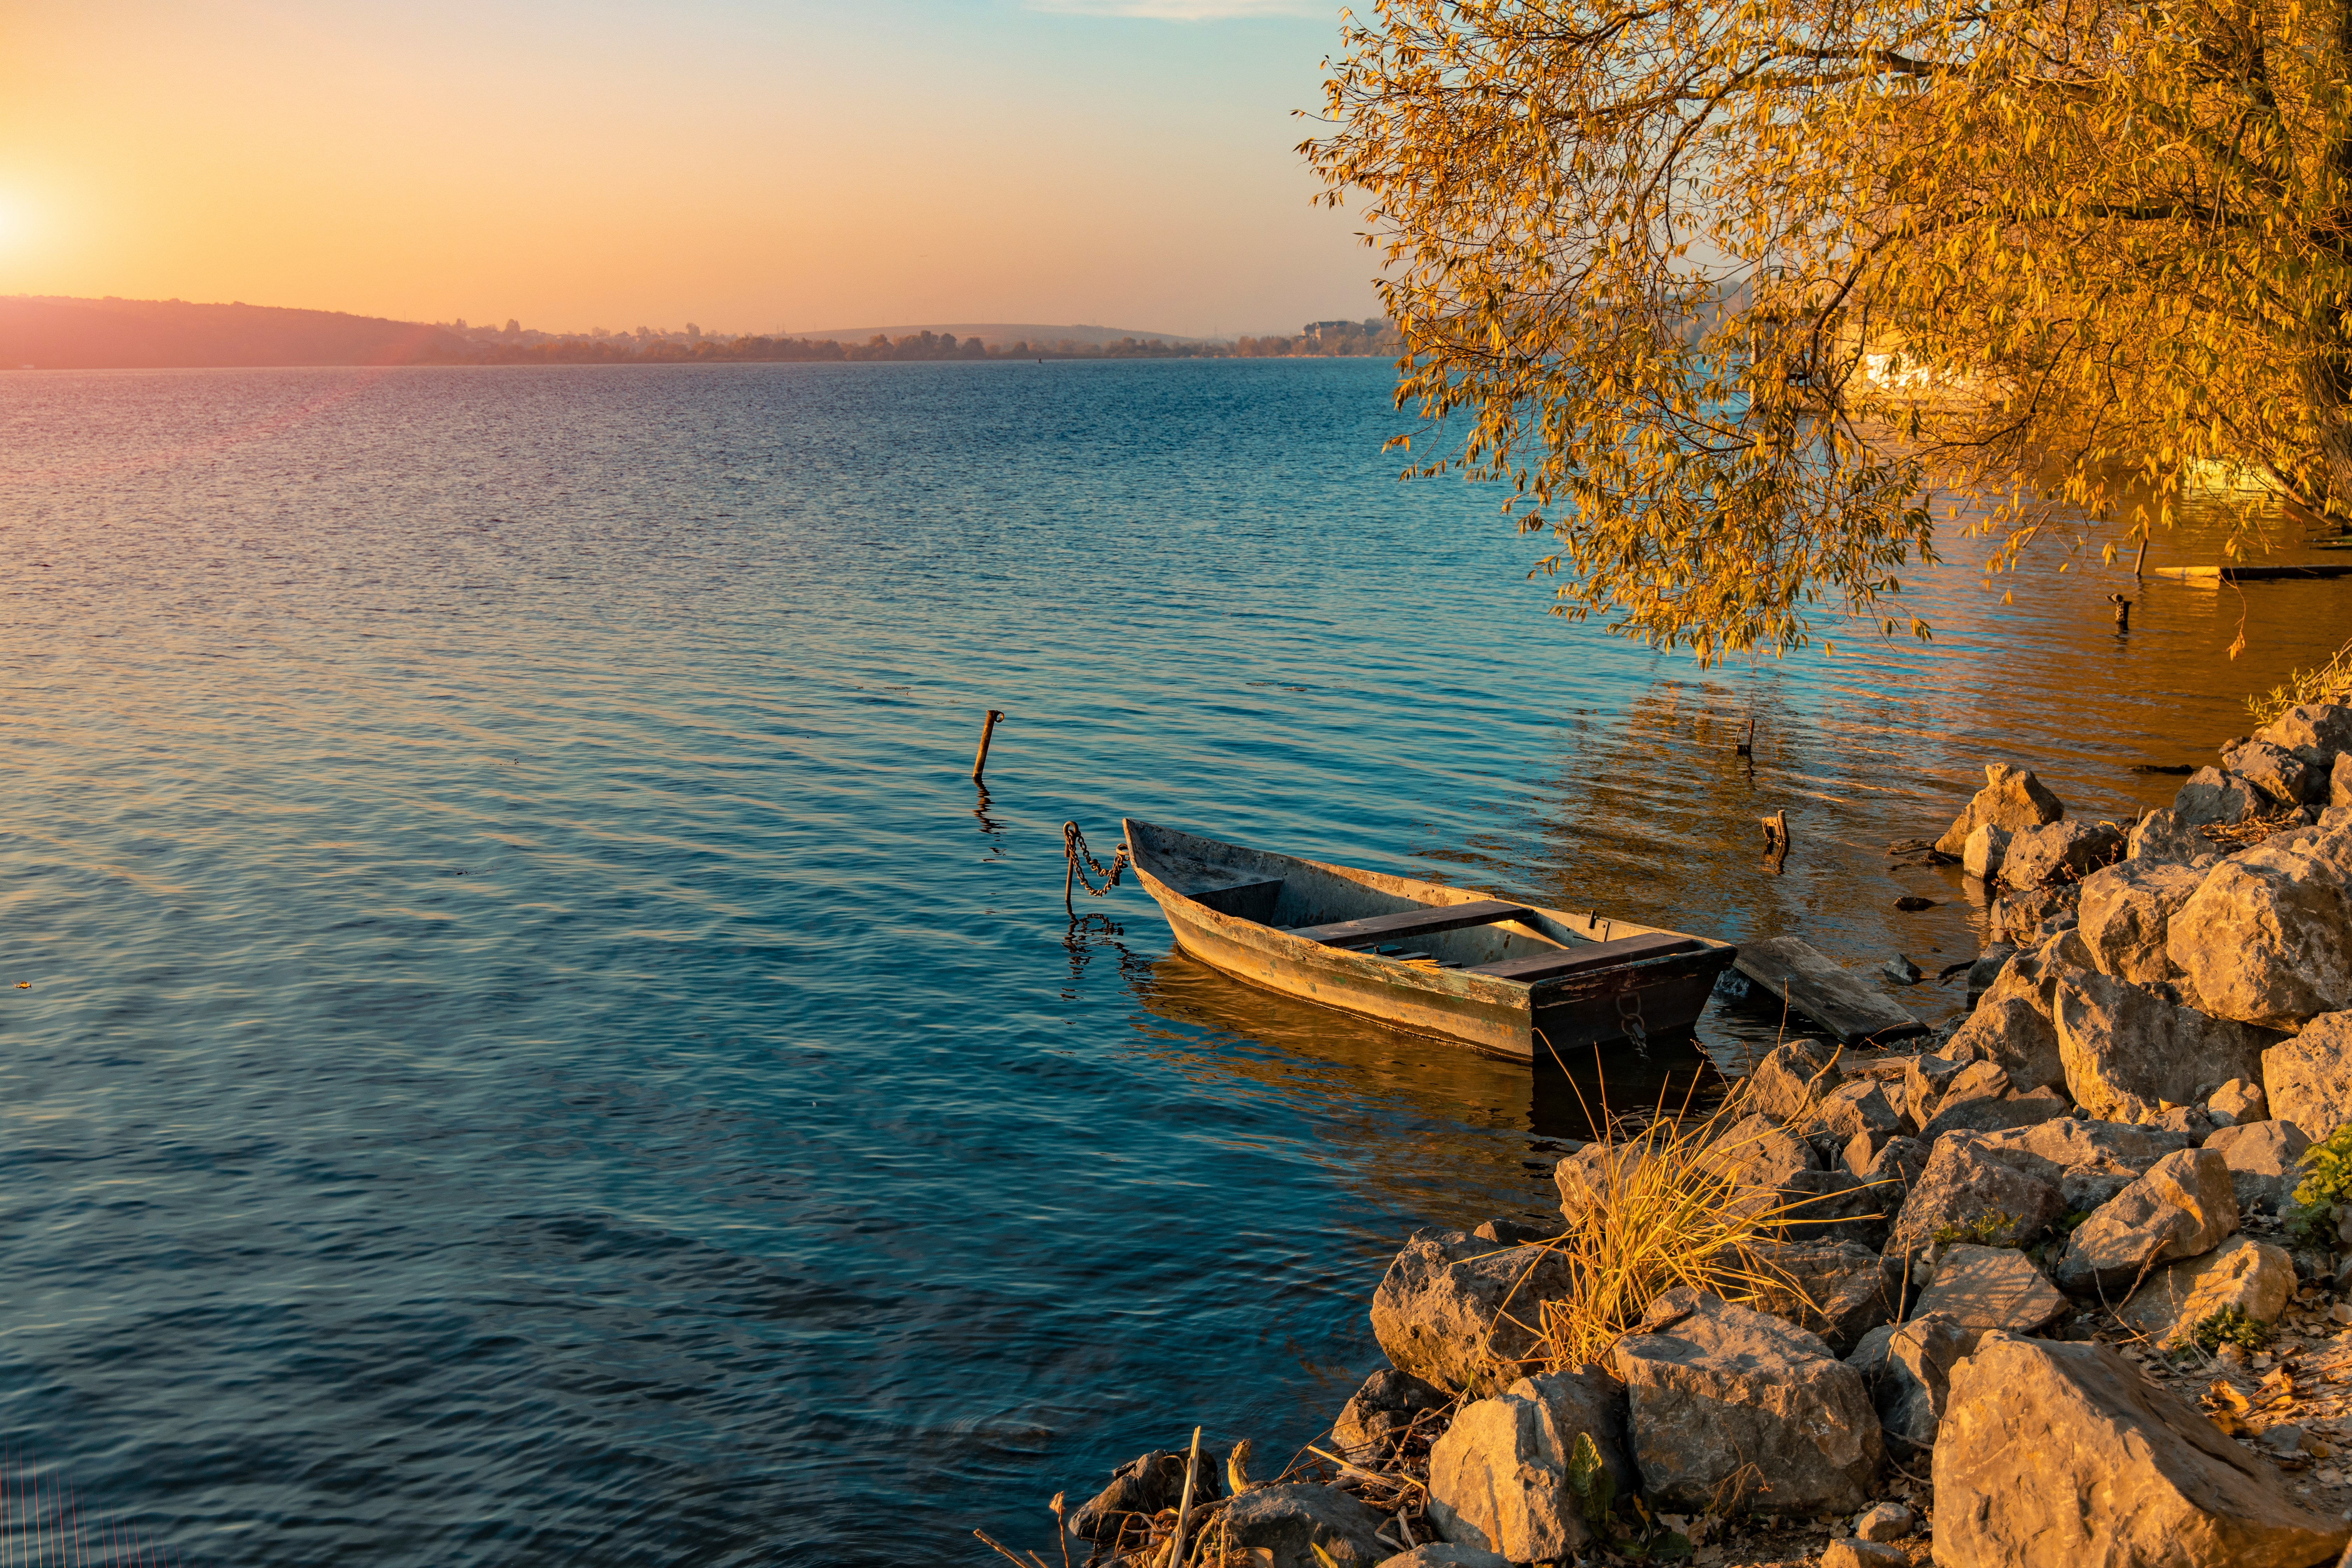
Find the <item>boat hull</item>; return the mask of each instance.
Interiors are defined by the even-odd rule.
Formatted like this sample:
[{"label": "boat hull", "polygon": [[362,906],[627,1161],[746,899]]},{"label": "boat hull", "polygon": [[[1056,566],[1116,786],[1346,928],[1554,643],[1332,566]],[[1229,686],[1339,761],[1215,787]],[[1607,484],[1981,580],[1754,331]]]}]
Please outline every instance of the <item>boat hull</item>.
[{"label": "boat hull", "polygon": [[[1301,938],[1259,919],[1219,910],[1197,894],[1239,893],[1227,902],[1250,903],[1252,886],[1202,889],[1205,852],[1186,856],[1154,855],[1150,848],[1234,850],[1245,858],[1229,874],[1241,878],[1276,872],[1313,889],[1341,881],[1397,907],[1442,907],[1486,900],[1485,893],[1236,847],[1132,821],[1126,823],[1140,882],[1161,909],[1179,950],[1212,968],[1248,984],[1412,1031],[1452,1037],[1496,1056],[1525,1060],[1583,1050],[1608,1041],[1684,1031],[1694,1026],[1736,949],[1701,937],[1699,949],[1530,984],[1467,972],[1412,964]],[[1526,948],[1659,932],[1657,929],[1528,906],[1526,919],[1497,922],[1498,940]]]}]

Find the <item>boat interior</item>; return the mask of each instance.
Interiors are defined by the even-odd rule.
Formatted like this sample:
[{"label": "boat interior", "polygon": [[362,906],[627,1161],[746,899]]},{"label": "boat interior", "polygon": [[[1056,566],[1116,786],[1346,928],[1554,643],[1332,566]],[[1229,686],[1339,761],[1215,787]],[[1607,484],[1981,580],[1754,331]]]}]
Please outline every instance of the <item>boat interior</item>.
[{"label": "boat interior", "polygon": [[1434,885],[1323,865],[1129,821],[1129,840],[1135,862],[1173,890],[1218,913],[1255,922],[1305,940],[1412,966],[1464,971],[1528,984],[1692,951],[1709,945],[1695,937],[1619,922],[1562,919],[1552,911]]}]

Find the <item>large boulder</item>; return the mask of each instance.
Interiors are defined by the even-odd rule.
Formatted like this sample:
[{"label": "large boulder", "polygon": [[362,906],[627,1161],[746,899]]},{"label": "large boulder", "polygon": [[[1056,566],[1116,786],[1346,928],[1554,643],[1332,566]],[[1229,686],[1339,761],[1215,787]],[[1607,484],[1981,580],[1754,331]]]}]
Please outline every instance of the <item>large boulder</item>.
[{"label": "large boulder", "polygon": [[1426,1229],[1415,1233],[1392,1262],[1375,1294],[1370,1315],[1374,1336],[1395,1366],[1445,1389],[1463,1390],[1526,1358],[1535,1348],[1541,1301],[1566,1294],[1571,1279],[1569,1262],[1557,1250],[1538,1246],[1503,1247],[1459,1230]]},{"label": "large boulder", "polygon": [[2352,705],[2338,703],[2314,703],[2294,706],[2254,733],[2252,740],[2267,742],[2292,752],[2308,762],[2319,763],[2333,753],[2352,752]]},{"label": "large boulder", "polygon": [[1800,1038],[1783,1042],[1757,1063],[1740,1087],[1745,1110],[1793,1124],[1805,1124],[1819,1101],[1843,1082],[1835,1047],[1815,1038]]},{"label": "large boulder", "polygon": [[1830,1245],[1766,1245],[1754,1249],[1765,1284],[1756,1287],[1748,1304],[1757,1310],[1787,1320],[1822,1338],[1836,1354],[1844,1354],[1867,1333],[1900,1312],[1904,1290],[1900,1258],[1885,1258],[1861,1243],[1844,1242]]},{"label": "large boulder", "polygon": [[2125,832],[2115,824],[2065,821],[2015,833],[2006,848],[2000,879],[2004,887],[2021,890],[2076,880],[2120,858],[2125,848]]},{"label": "large boulder", "polygon": [[2320,1014],[2352,1009],[2352,831],[2339,830],[2298,845],[2264,844],[2229,858],[2217,866],[2168,924],[2167,953],[2206,1010],[2219,1016],[2276,1029],[2294,1029]]},{"label": "large boulder", "polygon": [[2216,1314],[2233,1310],[2263,1324],[2275,1322],[2296,1290],[2296,1274],[2292,1257],[2284,1248],[2240,1235],[2203,1256],[2174,1262],[2154,1272],[2118,1310],[2122,1319],[2160,1346],[2185,1342],[2199,1325]]},{"label": "large boulder", "polygon": [[[1155,1451],[1142,1456],[1118,1469],[1103,1490],[1068,1517],[1068,1531],[1078,1539],[1112,1545],[1124,1536],[1140,1542],[1148,1537],[1150,1521],[1159,1511],[1176,1508],[1181,1500],[1190,1458],[1186,1451]],[[1194,1501],[1212,1501],[1223,1496],[1222,1462],[1205,1449],[1195,1479]]]},{"label": "large boulder", "polygon": [[[1943,1047],[1942,1055],[1956,1061],[1997,1063],[2006,1070],[2013,1086],[2021,1090],[2065,1084],[2064,1064],[2053,1020],[2056,989],[2066,978],[2094,971],[2091,953],[2078,930],[2058,932],[2018,952],[2004,964],[1970,1015]],[[1914,1106],[1913,1115],[1924,1124],[1931,1114]]]},{"label": "large boulder", "polygon": [[1594,1540],[1570,1475],[1579,1436],[1589,1436],[1621,1492],[1631,1494],[1637,1479],[1624,1454],[1625,1390],[1601,1368],[1590,1365],[1559,1374],[1519,1380],[1500,1395],[1465,1406],[1431,1450],[1429,1516],[1449,1541],[1487,1547],[1513,1563],[1563,1559],[1586,1548]]},{"label": "large boulder", "polygon": [[1982,881],[1991,881],[2000,875],[2012,834],[2009,829],[1987,823],[1979,825],[1967,836],[1960,856],[1965,874]]},{"label": "large boulder", "polygon": [[1327,1560],[1344,1568],[1370,1568],[1394,1553],[1375,1536],[1387,1519],[1358,1498],[1336,1487],[1299,1484],[1264,1486],[1244,1493],[1229,1505],[1224,1515],[1225,1543],[1245,1553],[1257,1552],[1259,1568],[1317,1568]]},{"label": "large boulder", "polygon": [[2221,1154],[2229,1167],[2241,1213],[2277,1214],[2285,1207],[2301,1178],[2297,1163],[2312,1141],[2297,1124],[2282,1119],[2242,1123],[2219,1130],[2202,1146]]},{"label": "large boulder", "polygon": [[1654,1300],[1639,1331],[1622,1339],[1612,1352],[1615,1369],[1629,1392],[1633,1456],[1645,1491],[1660,1507],[1679,1510],[1743,1511],[1752,1508],[1783,1515],[1819,1516],[1854,1511],[1872,1497],[1884,1453],[1877,1415],[1861,1374],[1834,1357],[1818,1336],[1685,1286]]},{"label": "large boulder", "polygon": [[1424,1435],[1434,1435],[1434,1418],[1450,1401],[1448,1394],[1431,1384],[1406,1372],[1385,1368],[1371,1374],[1345,1405],[1331,1431],[1340,1456],[1368,1468],[1384,1468],[1418,1425]]},{"label": "large boulder", "polygon": [[2059,1284],[2067,1290],[2116,1299],[2137,1287],[2156,1265],[2209,1252],[2237,1229],[2239,1215],[2229,1168],[2220,1152],[2197,1147],[2168,1155],[2086,1218],[2072,1234],[2056,1268]]},{"label": "large boulder", "polygon": [[2070,1303],[2024,1253],[2015,1248],[1962,1244],[1948,1247],[1933,1265],[1933,1279],[1914,1306],[1918,1314],[1935,1313],[1974,1331],[1996,1329],[2022,1332],[2036,1331],[2070,1310]]},{"label": "large boulder", "polygon": [[1990,1336],[1954,1367],[1932,1468],[1937,1568],[2312,1568],[2341,1551],[2348,1537],[2345,1523],[2298,1508],[2271,1465],[2221,1435],[2204,1415],[2155,1384],[2107,1346]]},{"label": "large boulder", "polygon": [[2221,847],[2175,811],[2168,807],[2143,817],[2127,834],[2126,854],[2129,859],[2148,864],[2170,864],[2187,867],[2207,867],[2221,858]]},{"label": "large boulder", "polygon": [[2056,987],[2053,1014],[2070,1096],[2101,1121],[2153,1121],[2168,1104],[2195,1104],[2223,1080],[2256,1075],[2267,1037],[2232,1020],[2220,1019],[2178,1003],[2167,989],[2137,984],[2093,971],[2070,973]]},{"label": "large boulder", "polygon": [[2022,1246],[2035,1242],[2062,1214],[2060,1194],[2053,1186],[1986,1154],[1980,1135],[1958,1131],[1939,1138],[1918,1181],[1913,1184],[1895,1221],[1887,1249],[1895,1253],[1919,1253],[1934,1243],[1940,1231],[1967,1229],[1990,1216],[1999,1215],[2010,1239]]},{"label": "large boulder", "polygon": [[2078,910],[2078,932],[2094,965],[2102,973],[2137,984],[2154,985],[2168,980],[2172,973],[2166,947],[2169,918],[2200,886],[2204,873],[2189,866],[2132,858],[2097,871],[2083,881]]},{"label": "large boulder", "polygon": [[2066,1117],[2017,1130],[1986,1135],[1979,1145],[1988,1157],[2007,1163],[2057,1186],[2069,1172],[2103,1169],[2134,1180],[2166,1156],[2191,1146],[2187,1135],[2159,1127]]},{"label": "large boulder", "polygon": [[2352,1121],[2352,1011],[2342,1011],[2314,1018],[2291,1037],[2269,1047],[2263,1055],[2261,1075],[2267,1107],[2272,1117],[2293,1123],[2312,1142],[2323,1140],[2339,1126]]},{"label": "large boulder", "polygon": [[1969,835],[1979,826],[1990,824],[2013,832],[2058,820],[2063,814],[2063,805],[2028,770],[1996,763],[1986,767],[1987,785],[1973,796],[1968,806],[1933,846],[1937,853],[1956,860],[1962,856]]},{"label": "large boulder", "polygon": [[2263,793],[2246,781],[2210,766],[2200,769],[2178,791],[2170,812],[2176,822],[2189,827],[2235,825],[2263,813]]},{"label": "large boulder", "polygon": [[2297,807],[2315,798],[2324,798],[2326,772],[2284,748],[2259,739],[2250,741],[2222,755],[2223,769],[2245,780],[2266,796],[2269,809]]}]

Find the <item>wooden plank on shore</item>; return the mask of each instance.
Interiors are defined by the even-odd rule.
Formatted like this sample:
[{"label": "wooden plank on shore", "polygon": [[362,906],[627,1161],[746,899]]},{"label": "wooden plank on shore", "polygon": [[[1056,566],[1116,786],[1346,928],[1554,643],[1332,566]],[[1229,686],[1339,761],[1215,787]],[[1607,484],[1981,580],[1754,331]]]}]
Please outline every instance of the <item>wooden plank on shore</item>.
[{"label": "wooden plank on shore", "polygon": [[2323,563],[2291,565],[2268,564],[2261,565],[2160,567],[2153,569],[2155,574],[2194,583],[2213,583],[2290,579],[2330,579],[2352,576],[2352,564]]},{"label": "wooden plank on shore", "polygon": [[1780,999],[1844,1044],[1872,1039],[1883,1042],[1927,1033],[1927,1026],[1903,1007],[1883,995],[1869,983],[1844,969],[1799,938],[1779,937],[1741,943],[1735,964],[1755,988],[1759,1004]]}]

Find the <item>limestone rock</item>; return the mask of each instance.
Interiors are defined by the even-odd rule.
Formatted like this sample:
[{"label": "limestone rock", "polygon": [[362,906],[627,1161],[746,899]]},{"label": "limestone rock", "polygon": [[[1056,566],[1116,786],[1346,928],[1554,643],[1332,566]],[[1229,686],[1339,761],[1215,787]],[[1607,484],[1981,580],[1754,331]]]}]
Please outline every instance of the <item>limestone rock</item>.
[{"label": "limestone rock", "polygon": [[1637,1142],[1619,1143],[1594,1141],[1561,1158],[1555,1166],[1554,1178],[1563,1215],[1572,1222],[1603,1203],[1609,1194],[1628,1183],[1643,1155],[1643,1145]]},{"label": "limestone rock", "polygon": [[1505,1363],[1519,1361],[1532,1350],[1541,1301],[1565,1293],[1570,1282],[1569,1265],[1557,1252],[1539,1247],[1500,1247],[1456,1230],[1426,1229],[1417,1232],[1392,1262],[1375,1294],[1370,1320],[1376,1339],[1395,1366],[1444,1388],[1460,1389],[1490,1368],[1489,1358]]},{"label": "limestone rock", "polygon": [[2120,1317],[2161,1346],[2185,1340],[2195,1327],[2212,1315],[2234,1308],[2262,1323],[2275,1322],[2295,1292],[2296,1276],[2292,1257],[2284,1248],[2240,1235],[2201,1257],[2178,1261],[2154,1272],[2120,1309]]},{"label": "limestone rock", "polygon": [[1449,1402],[1449,1394],[1425,1381],[1402,1371],[1385,1369],[1372,1373],[1346,1404],[1331,1432],[1340,1457],[1369,1468],[1383,1468],[1394,1457],[1400,1445],[1418,1422],[1424,1436],[1434,1435],[1433,1416]]},{"label": "limestone rock", "polygon": [[2352,808],[2352,751],[2336,755],[2331,771],[2327,804],[2331,810]]},{"label": "limestone rock", "polygon": [[1443,1542],[1422,1543],[1409,1551],[1381,1560],[1376,1568],[1512,1568],[1509,1559],[1475,1545],[1464,1545]]},{"label": "limestone rock", "polygon": [[1836,1137],[1841,1146],[1865,1131],[1889,1136],[1909,1130],[1906,1118],[1888,1095],[1885,1083],[1855,1079],[1843,1084],[1821,1100],[1814,1113],[1814,1126]]},{"label": "limestone rock", "polygon": [[1928,1161],[1929,1146],[1916,1138],[1895,1137],[1882,1144],[1864,1169],[1855,1173],[1878,1204],[1890,1214],[1899,1211],[1909,1193],[1924,1173]]},{"label": "limestone rock", "polygon": [[1900,1456],[1933,1447],[1948,1399],[1949,1369],[1977,1344],[1980,1331],[1943,1313],[1930,1310],[1893,1328],[1887,1341],[1885,1360],[1874,1381],[1874,1400],[1884,1431]]},{"label": "limestone rock", "polygon": [[2178,823],[2189,827],[2234,825],[2263,813],[2261,792],[2247,782],[2210,766],[2200,769],[2178,790],[2170,813]]},{"label": "limestone rock", "polygon": [[1908,1555],[1896,1547],[1857,1538],[1833,1541],[1825,1547],[1820,1561],[1822,1568],[1906,1568],[1910,1561]]},{"label": "limestone rock", "polygon": [[2149,1125],[2183,1133],[2191,1146],[2201,1145],[2220,1125],[2200,1105],[2175,1105],[2160,1110]]},{"label": "limestone rock", "polygon": [[2222,1016],[2274,1028],[2294,1029],[2318,1015],[2352,1008],[2352,832],[2337,831],[2299,847],[2260,846],[2222,860],[2173,917],[2168,928],[2167,954],[2207,1010]]},{"label": "limestone rock", "polygon": [[2060,1194],[2051,1184],[1986,1154],[1979,1135],[1959,1132],[1944,1135],[1933,1147],[1927,1165],[1905,1201],[1893,1227],[1887,1250],[1899,1253],[1923,1251],[1942,1228],[1968,1226],[1988,1214],[2006,1215],[2015,1242],[2030,1246],[2061,1215]]},{"label": "limestone rock", "polygon": [[2314,782],[2321,785],[2317,795],[2324,799],[2326,773],[2288,750],[2262,740],[2252,740],[2223,755],[2222,768],[2242,778],[2263,794],[2271,809],[2300,806],[2315,797]]},{"label": "limestone rock", "polygon": [[1448,1540],[1486,1546],[1511,1562],[1562,1559],[1593,1540],[1570,1480],[1569,1468],[1579,1436],[1589,1434],[1621,1490],[1631,1491],[1635,1477],[1623,1453],[1624,1391],[1604,1370],[1591,1365],[1559,1374],[1518,1380],[1501,1395],[1465,1405],[1431,1450],[1430,1517]]},{"label": "limestone rock", "polygon": [[[1149,1521],[1162,1509],[1173,1509],[1180,1503],[1190,1458],[1187,1451],[1155,1451],[1142,1456],[1118,1469],[1106,1488],[1068,1517],[1069,1533],[1082,1540],[1112,1543],[1124,1532],[1139,1543],[1147,1536]],[[1223,1495],[1222,1464],[1205,1450],[1195,1483],[1195,1501],[1215,1500]]]},{"label": "limestone rock", "polygon": [[2312,1142],[2323,1140],[2340,1125],[2352,1121],[2352,1010],[2315,1017],[2292,1037],[2263,1052],[2261,1075],[2271,1116],[2293,1123]]},{"label": "limestone rock", "polygon": [[1973,1011],[1992,984],[2006,963],[2018,952],[2014,945],[2002,942],[1994,942],[1986,947],[1970,966],[1966,976],[1966,1005]]},{"label": "limestone rock", "polygon": [[1227,1507],[1224,1516],[1228,1544],[1244,1552],[1261,1552],[1260,1568],[1320,1568],[1316,1548],[1342,1568],[1355,1563],[1369,1568],[1394,1554],[1375,1537],[1386,1518],[1353,1495],[1335,1487],[1303,1484],[1265,1486],[1245,1492]]},{"label": "limestone rock", "polygon": [[1741,1086],[1747,1110],[1794,1124],[1806,1121],[1816,1103],[1843,1082],[1834,1048],[1819,1039],[1804,1038],[1785,1041],[1758,1062]]},{"label": "limestone rock", "polygon": [[1727,1179],[1744,1188],[1779,1188],[1799,1173],[1821,1169],[1822,1161],[1808,1142],[1788,1128],[1778,1116],[1753,1112],[1727,1128],[1709,1147],[1706,1159]]},{"label": "limestone rock", "polygon": [[2218,1126],[2224,1127],[2263,1121],[2267,1116],[2266,1101],[2259,1082],[2242,1078],[2230,1079],[2207,1098],[2205,1108]]},{"label": "limestone rock", "polygon": [[2127,858],[2150,865],[2166,864],[2190,867],[2209,867],[2221,857],[2221,847],[2173,810],[2168,808],[2151,813],[2132,828],[2126,838]]},{"label": "limestone rock", "polygon": [[2075,1101],[2101,1120],[2134,1121],[2155,1119],[2164,1103],[2195,1103],[2206,1087],[2224,1079],[2258,1075],[2264,1037],[2232,1020],[2216,1018],[2177,1003],[2166,991],[2090,972],[2069,974],[2056,987],[2053,1014],[2068,1092]]},{"label": "limestone rock", "polygon": [[[1951,1077],[1935,1104],[1934,1114],[1940,1114],[1945,1108],[1965,1101],[1989,1098],[1999,1099],[2011,1091],[2012,1084],[2006,1068],[1997,1061],[1980,1058],[1970,1061]],[[1919,1118],[1923,1129],[1934,1117],[1930,1115]]]},{"label": "limestone rock", "polygon": [[2112,1300],[2133,1289],[2156,1265],[2207,1253],[2236,1230],[2239,1215],[2228,1164],[2219,1152],[2199,1147],[2166,1156],[2074,1230],[2057,1267],[2058,1284],[2070,1291],[2096,1292]]},{"label": "limestone rock", "polygon": [[1920,1140],[1931,1145],[1945,1133],[1962,1131],[1989,1132],[2029,1126],[2066,1116],[2073,1107],[2063,1092],[2044,1087],[2027,1094],[2015,1093],[1956,1101],[1949,1100],[1920,1132]]},{"label": "limestone rock", "polygon": [[1784,1319],[1821,1337],[1834,1353],[1844,1354],[1872,1330],[1889,1321],[1899,1310],[1904,1297],[1900,1258],[1886,1258],[1859,1242],[1827,1245],[1791,1244],[1759,1247],[1755,1251],[1763,1267],[1757,1271],[1773,1283],[1759,1290],[1748,1304],[1756,1310]]},{"label": "limestone rock", "polygon": [[2065,821],[2018,832],[2009,843],[2000,881],[2009,889],[2022,890],[2080,879],[2120,858],[2125,847],[2125,833],[2113,824]]},{"label": "limestone rock", "polygon": [[2230,1168],[2233,1188],[2242,1213],[2278,1214],[2285,1207],[2302,1177],[2296,1163],[2312,1141],[2299,1126],[2284,1119],[2240,1123],[2219,1131],[2203,1146],[2221,1153]]},{"label": "limestone rock", "polygon": [[2200,885],[2204,874],[2189,866],[2132,858],[2100,870],[2084,879],[2078,908],[2078,930],[2094,964],[2102,973],[2149,986],[2166,981],[2172,972],[2165,946],[2169,919]]},{"label": "limestone rock", "polygon": [[1623,1337],[1612,1352],[1615,1369],[1629,1391],[1633,1456],[1646,1494],[1666,1510],[1742,1511],[1750,1507],[1783,1515],[1817,1516],[1854,1511],[1869,1500],[1884,1455],[1878,1420],[1861,1374],[1831,1355],[1821,1339],[1790,1324],[1685,1287],[1654,1301],[1640,1331]]},{"label": "limestone rock", "polygon": [[1984,1154],[2056,1185],[2070,1173],[2102,1171],[2121,1174],[2126,1185],[2166,1156],[2191,1146],[2184,1134],[2140,1124],[2065,1118],[2009,1131],[1989,1134],[1979,1143]]},{"label": "limestone rock", "polygon": [[1965,874],[1990,882],[2000,875],[2012,834],[2011,830],[1990,823],[1978,825],[1969,835],[1964,843],[1960,857]]},{"label": "limestone rock", "polygon": [[[2069,977],[2095,971],[2089,948],[2078,931],[2067,929],[2016,953],[2002,968],[1971,1014],[1946,1045],[1943,1054],[1951,1059],[1996,1062],[2006,1069],[2012,1084],[2021,1090],[2065,1084],[2064,1064],[2053,1017],[2057,986]],[[1930,1118],[1915,1106],[1912,1114],[1923,1123]]]},{"label": "limestone rock", "polygon": [[1881,1503],[1855,1519],[1853,1529],[1855,1539],[1882,1543],[1903,1539],[1916,1532],[1917,1521],[1911,1509],[1902,1503]]},{"label": "limestone rock", "polygon": [[1950,859],[1962,856],[1969,837],[1979,826],[1989,824],[2012,831],[2058,820],[2063,814],[2063,805],[2029,771],[1996,763],[1986,767],[1987,785],[1971,799],[1968,807],[1936,843],[1934,850]]},{"label": "limestone rock", "polygon": [[2352,704],[2318,703],[2295,706],[2254,733],[2252,740],[2268,742],[2312,761],[2329,753],[2352,752]]},{"label": "limestone rock", "polygon": [[1806,1245],[1863,1244],[1874,1253],[1882,1245],[1899,1201],[1891,1189],[1873,1188],[1843,1169],[1795,1173],[1777,1191],[1751,1193],[1751,1199],[1761,1203],[1768,1195],[1782,1211],[1773,1228],[1787,1242]]},{"label": "limestone rock", "polygon": [[2027,1257],[2016,1248],[1960,1244],[1951,1247],[1935,1262],[1933,1279],[1916,1303],[1916,1314],[1939,1314],[1971,1331],[2000,1330],[2031,1333],[2067,1312],[2069,1301]]},{"label": "limestone rock", "polygon": [[1962,1069],[1963,1062],[1937,1056],[1915,1056],[1906,1062],[1901,1104],[1903,1110],[1916,1124],[1930,1119],[1955,1076]]},{"label": "limestone rock", "polygon": [[2054,1568],[2071,1564],[2133,1568],[2312,1568],[2345,1546],[2347,1527],[2297,1507],[2272,1466],[2222,1436],[2201,1414],[2155,1385],[2108,1346],[1991,1336],[1956,1368],[1931,1474],[1936,1495],[1935,1556],[1938,1568]]}]

